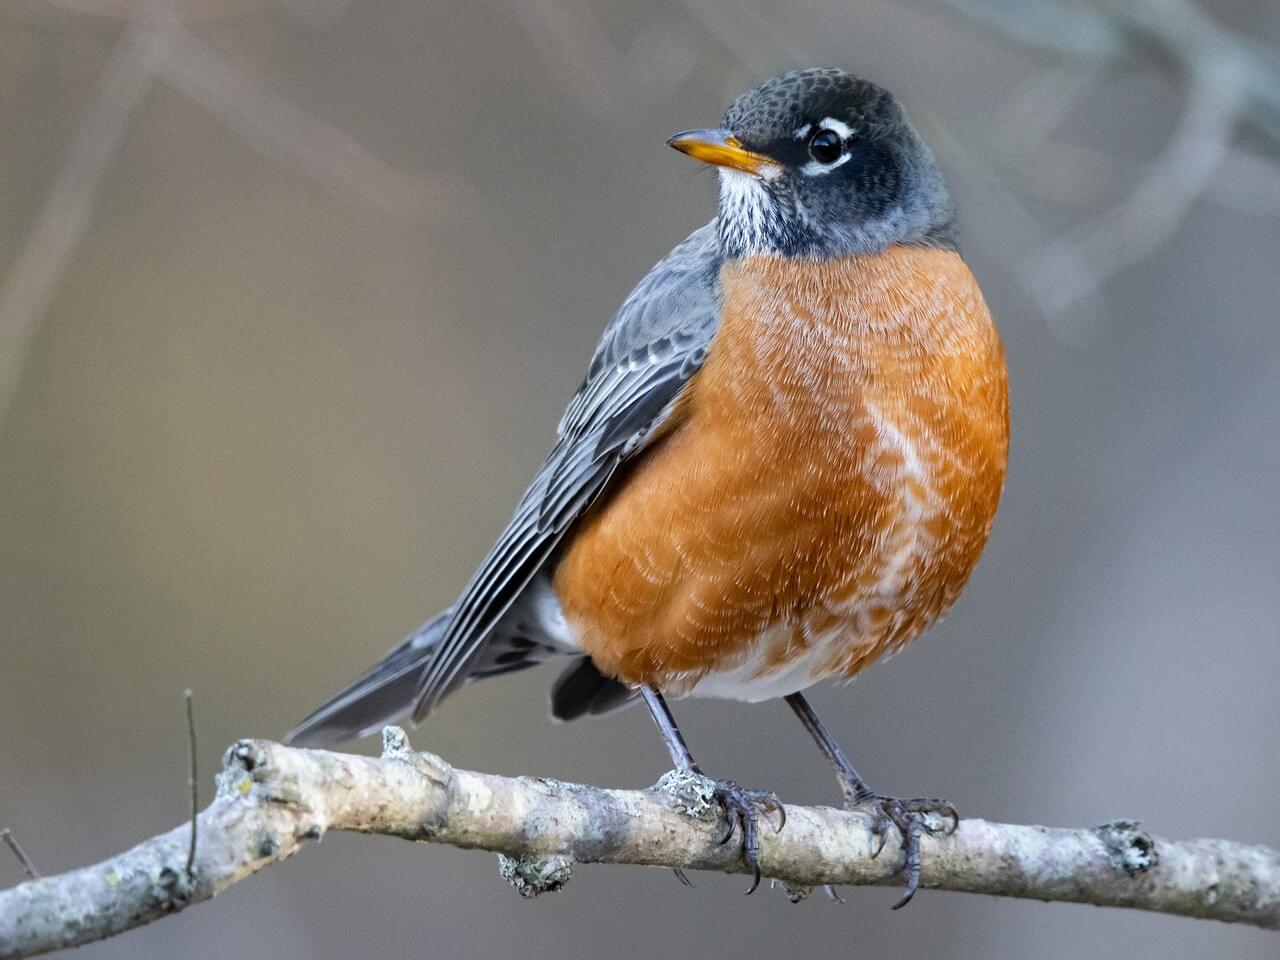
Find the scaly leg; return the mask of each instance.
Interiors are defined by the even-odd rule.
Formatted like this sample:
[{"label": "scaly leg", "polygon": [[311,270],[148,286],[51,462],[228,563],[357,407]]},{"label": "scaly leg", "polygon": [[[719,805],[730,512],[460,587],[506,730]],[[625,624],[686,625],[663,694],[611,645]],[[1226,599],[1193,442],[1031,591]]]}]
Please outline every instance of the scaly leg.
[{"label": "scaly leg", "polygon": [[[802,723],[834,768],[844,795],[845,807],[869,807],[875,817],[873,832],[880,840],[873,856],[878,856],[886,841],[888,823],[896,826],[902,839],[906,892],[893,909],[898,909],[909,903],[919,886],[920,870],[920,837],[923,832],[949,834],[958,827],[959,817],[954,805],[947,801],[935,799],[916,799],[904,800],[880,795],[872,791],[845,756],[840,746],[828,732],[804,697],[798,692],[785,698]],[[951,822],[944,828],[930,827],[925,818],[929,813],[947,818]]]},{"label": "scaly leg", "polygon": [[[742,861],[752,872],[753,880],[746,894],[754,892],[762,879],[759,864],[759,819],[762,812],[779,832],[785,823],[785,809],[773,792],[744,789],[731,780],[716,780],[714,795],[724,811],[726,831],[719,843],[727,843],[740,827],[743,837]],[[682,772],[704,775],[694,760],[664,699],[658,691],[647,687],[641,689],[643,697],[676,766]],[[683,883],[689,884],[682,871],[676,869],[677,876]]]}]

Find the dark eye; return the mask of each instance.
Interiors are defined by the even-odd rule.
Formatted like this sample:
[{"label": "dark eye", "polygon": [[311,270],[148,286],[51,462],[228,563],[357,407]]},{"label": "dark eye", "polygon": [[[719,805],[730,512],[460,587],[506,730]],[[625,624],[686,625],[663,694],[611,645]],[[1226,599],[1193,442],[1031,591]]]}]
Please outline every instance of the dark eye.
[{"label": "dark eye", "polygon": [[824,165],[833,163],[840,158],[843,152],[843,143],[839,135],[830,129],[821,129],[812,135],[809,141],[809,151],[814,160]]}]

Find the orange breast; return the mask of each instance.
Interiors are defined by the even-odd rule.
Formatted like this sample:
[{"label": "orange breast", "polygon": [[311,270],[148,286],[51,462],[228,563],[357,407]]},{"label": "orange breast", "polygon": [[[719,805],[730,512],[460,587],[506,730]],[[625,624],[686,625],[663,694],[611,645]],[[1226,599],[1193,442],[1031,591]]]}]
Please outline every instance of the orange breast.
[{"label": "orange breast", "polygon": [[882,254],[817,261],[749,257],[723,268],[723,318],[703,368],[685,390],[672,431],[621,476],[573,534],[556,568],[554,588],[580,642],[604,673],[679,695],[693,691],[755,699],[800,689],[824,677],[850,677],[879,656],[904,644],[947,610],[963,587],[986,541],[1002,488],[1008,444],[1007,379],[1000,341],[974,279],[956,253],[917,247],[895,247]]}]

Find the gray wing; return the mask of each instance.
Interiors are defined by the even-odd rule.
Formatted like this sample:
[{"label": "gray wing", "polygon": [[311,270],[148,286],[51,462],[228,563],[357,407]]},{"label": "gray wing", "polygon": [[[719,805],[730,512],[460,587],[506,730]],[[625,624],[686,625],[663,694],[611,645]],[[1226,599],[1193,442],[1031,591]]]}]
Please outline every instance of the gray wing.
[{"label": "gray wing", "polygon": [[627,298],[601,336],[586,377],[559,424],[555,446],[518,504],[515,514],[458,599],[437,652],[421,676],[413,716],[419,722],[442,698],[466,679],[470,667],[483,652],[489,632],[546,561],[573,522],[605,488],[618,465],[641,449],[668,415],[682,388],[703,363],[719,319],[718,276],[720,261],[714,221],[696,231],[656,265]]}]

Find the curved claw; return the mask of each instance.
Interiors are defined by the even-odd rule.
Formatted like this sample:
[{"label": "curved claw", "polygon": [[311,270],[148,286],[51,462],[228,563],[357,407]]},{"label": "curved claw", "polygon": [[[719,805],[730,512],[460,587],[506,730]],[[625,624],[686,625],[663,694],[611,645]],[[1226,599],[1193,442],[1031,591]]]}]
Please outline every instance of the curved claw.
[{"label": "curved claw", "polygon": [[741,814],[740,819],[743,835],[743,861],[751,867],[753,877],[751,885],[745,892],[748,896],[757,889],[761,880],[761,873],[759,861],[758,812],[752,807],[748,807],[746,811]]},{"label": "curved claw", "polygon": [[[953,834],[958,827],[960,818],[955,806],[948,801],[936,799],[918,799],[904,800],[876,795],[861,797],[856,805],[869,805],[872,809],[873,820],[872,835],[879,838],[879,843],[870,856],[874,859],[883,850],[887,840],[887,824],[892,823],[899,831],[903,856],[902,870],[906,879],[904,895],[891,909],[898,910],[910,903],[919,887],[921,868],[921,836],[926,833],[932,836]],[[930,814],[944,818],[948,822],[940,827],[931,826],[924,818]]]},{"label": "curved claw", "polygon": [[743,895],[751,895],[758,888],[762,878],[762,874],[758,863],[752,863],[753,878],[752,883]]},{"label": "curved claw", "polygon": [[954,803],[941,799],[920,799],[899,801],[903,811],[908,814],[921,815],[931,814],[947,821],[943,826],[935,826],[923,820],[919,820],[922,830],[932,836],[948,836],[954,833],[959,824],[959,815]]},{"label": "curved claw", "polygon": [[947,819],[947,825],[936,828],[929,828],[931,835],[951,836],[959,828],[960,816],[954,804],[946,801],[938,801],[933,812]]},{"label": "curved claw", "polygon": [[786,811],[784,806],[777,799],[777,798],[770,793],[773,803],[764,807],[766,817],[774,828],[774,833],[780,833],[786,823]]},{"label": "curved claw", "polygon": [[745,894],[751,894],[758,888],[762,878],[759,862],[759,820],[762,813],[779,832],[785,824],[785,809],[774,793],[765,791],[743,789],[732,781],[723,780],[716,783],[715,794],[724,811],[726,829],[724,834],[718,841],[719,845],[727,843],[740,828],[742,835],[742,861],[752,872],[752,882]]},{"label": "curved claw", "polygon": [[887,841],[887,834],[886,825],[890,822],[888,817],[884,813],[882,809],[878,810],[872,828],[872,836],[878,838],[879,842],[874,850],[871,854],[871,859],[876,859],[884,849]]},{"label": "curved claw", "polygon": [[897,910],[907,905],[913,898],[919,887],[920,871],[920,835],[922,831],[920,821],[913,816],[906,824],[905,829],[900,823],[899,828],[902,832],[905,852],[903,869],[906,875],[906,888],[902,897],[891,909]]},{"label": "curved claw", "polygon": [[742,814],[738,807],[730,805],[721,804],[724,806],[726,828],[725,832],[717,841],[717,845],[723,845],[727,844],[737,831],[743,820]]}]

